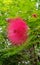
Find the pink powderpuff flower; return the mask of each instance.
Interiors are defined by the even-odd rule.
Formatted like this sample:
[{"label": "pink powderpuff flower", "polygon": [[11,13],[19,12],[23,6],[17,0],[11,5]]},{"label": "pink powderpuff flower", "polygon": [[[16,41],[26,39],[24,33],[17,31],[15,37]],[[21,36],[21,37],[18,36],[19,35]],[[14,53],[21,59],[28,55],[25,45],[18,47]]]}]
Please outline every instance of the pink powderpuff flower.
[{"label": "pink powderpuff flower", "polygon": [[7,27],[7,36],[9,40],[13,45],[17,45],[17,46],[22,44],[27,40],[28,36],[28,31],[29,27],[28,26],[24,20],[22,18],[19,17],[17,18],[12,19],[14,18],[11,19],[7,19],[8,23],[9,23]]}]

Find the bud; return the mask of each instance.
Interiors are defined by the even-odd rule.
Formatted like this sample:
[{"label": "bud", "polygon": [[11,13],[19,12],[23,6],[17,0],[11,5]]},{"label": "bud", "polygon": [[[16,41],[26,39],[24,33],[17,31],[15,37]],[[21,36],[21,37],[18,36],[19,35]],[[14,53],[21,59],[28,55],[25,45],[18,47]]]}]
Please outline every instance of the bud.
[{"label": "bud", "polygon": [[37,18],[37,14],[32,14],[32,17]]}]

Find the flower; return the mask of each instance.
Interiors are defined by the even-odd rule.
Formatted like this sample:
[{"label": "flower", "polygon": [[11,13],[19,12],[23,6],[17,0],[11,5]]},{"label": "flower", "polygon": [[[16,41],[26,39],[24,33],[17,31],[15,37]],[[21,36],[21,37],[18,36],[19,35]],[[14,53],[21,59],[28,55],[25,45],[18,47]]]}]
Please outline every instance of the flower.
[{"label": "flower", "polygon": [[22,18],[18,17],[18,18],[7,19],[8,23],[9,23],[7,27],[7,36],[10,41],[13,45],[21,45],[22,44],[27,40],[28,36],[28,31],[29,27],[28,26],[24,20]]}]

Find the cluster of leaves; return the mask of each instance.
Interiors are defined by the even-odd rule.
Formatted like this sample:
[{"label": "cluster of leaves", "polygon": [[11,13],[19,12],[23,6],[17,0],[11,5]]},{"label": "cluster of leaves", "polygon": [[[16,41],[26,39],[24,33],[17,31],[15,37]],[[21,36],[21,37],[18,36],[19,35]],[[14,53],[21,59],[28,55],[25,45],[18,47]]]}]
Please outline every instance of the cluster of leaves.
[{"label": "cluster of leaves", "polygon": [[[39,63],[40,59],[40,52],[39,54],[40,50],[40,1],[38,0],[39,1],[35,0],[3,0],[5,1],[0,0],[0,65],[12,65],[10,64],[15,65],[40,65],[40,61]],[[26,20],[27,23],[30,29],[28,35],[29,33],[29,37],[27,41],[28,42],[24,42],[26,43],[18,47],[12,46],[10,42],[7,38],[6,33],[7,35],[6,30],[7,24],[8,24],[5,19],[8,18],[14,18],[15,17],[21,17],[25,20]],[[31,16],[33,15],[31,14],[35,14],[38,16],[36,18]],[[37,4],[39,5],[36,5]]]}]

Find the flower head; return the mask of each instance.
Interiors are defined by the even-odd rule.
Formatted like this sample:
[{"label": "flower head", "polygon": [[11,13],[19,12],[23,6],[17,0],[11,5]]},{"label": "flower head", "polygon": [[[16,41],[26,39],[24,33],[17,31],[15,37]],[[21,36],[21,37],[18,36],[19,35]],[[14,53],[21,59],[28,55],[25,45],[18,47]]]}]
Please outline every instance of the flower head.
[{"label": "flower head", "polygon": [[27,39],[28,37],[27,32],[28,34],[28,28],[29,28],[25,21],[21,18],[17,17],[19,18],[9,19],[7,20],[9,24],[8,23],[7,30],[7,36],[9,40],[10,40],[13,45],[20,45],[24,43]]}]

